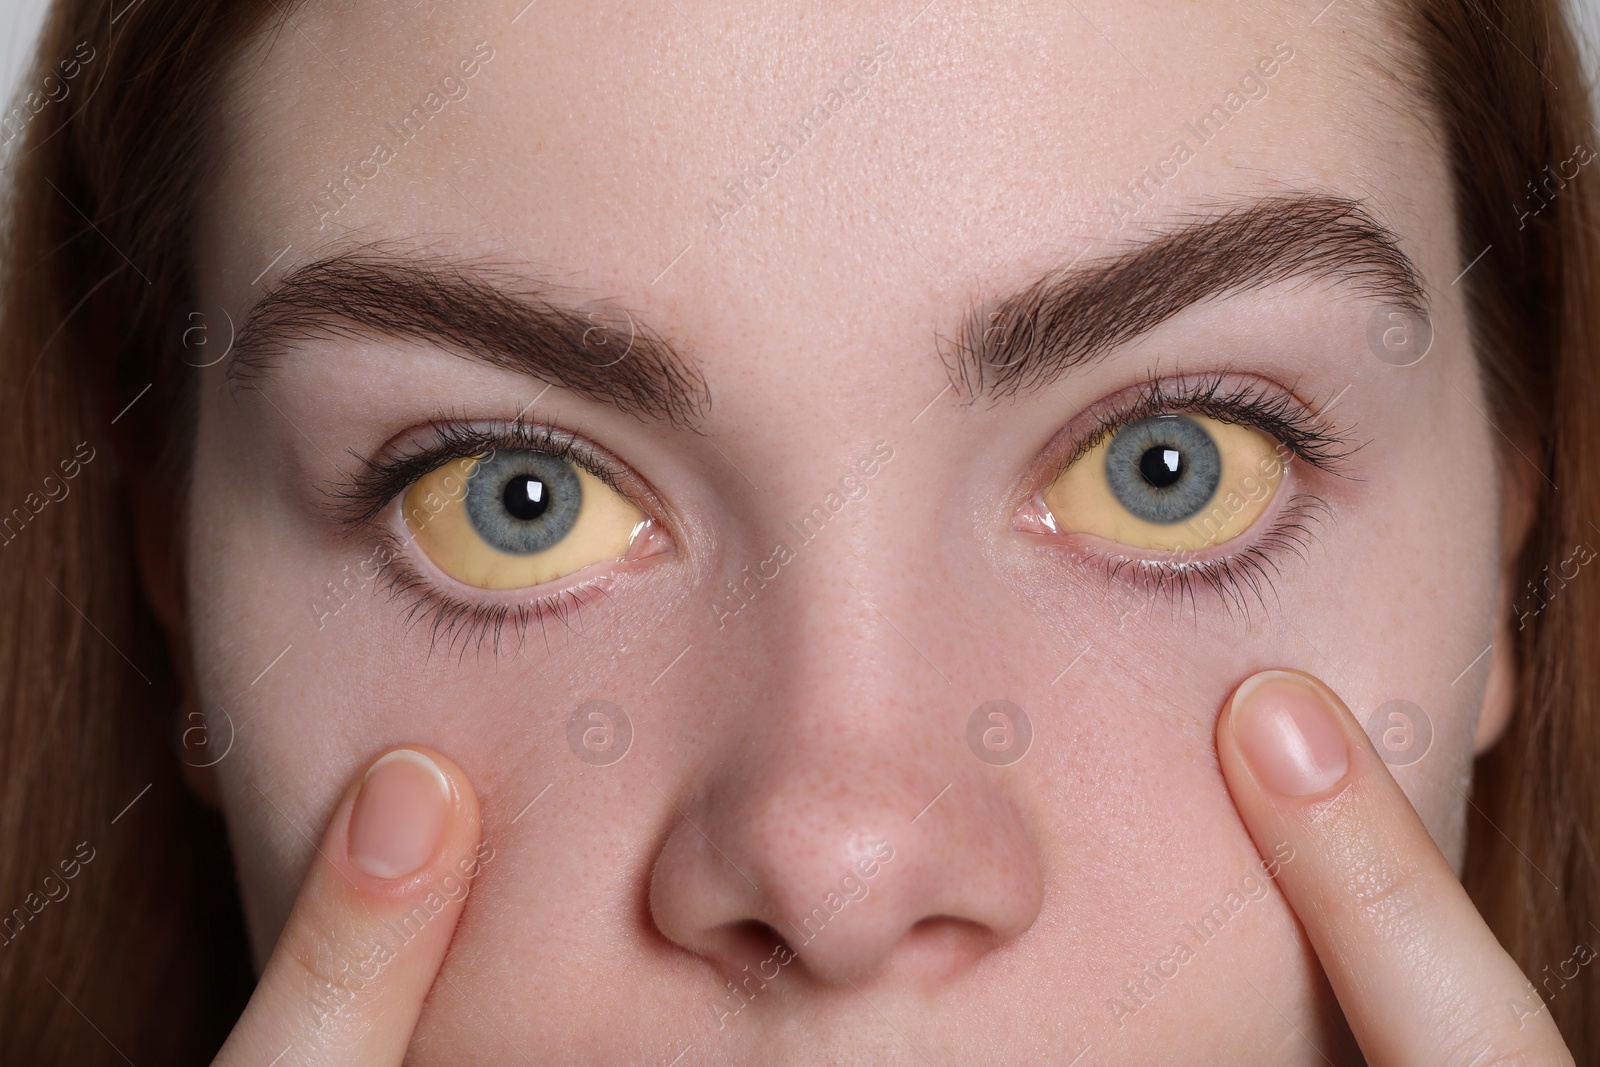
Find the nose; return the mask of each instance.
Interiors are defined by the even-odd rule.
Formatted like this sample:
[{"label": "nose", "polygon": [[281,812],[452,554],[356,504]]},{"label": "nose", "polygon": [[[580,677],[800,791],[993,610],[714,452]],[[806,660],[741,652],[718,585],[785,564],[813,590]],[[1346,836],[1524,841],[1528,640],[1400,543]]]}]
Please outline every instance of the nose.
[{"label": "nose", "polygon": [[1041,864],[1018,803],[1019,767],[994,767],[970,752],[964,734],[969,711],[915,653],[868,617],[858,625],[828,627],[849,650],[820,648],[816,641],[788,644],[786,669],[764,676],[778,687],[741,722],[719,715],[727,739],[698,764],[711,774],[672,797],[678,815],[655,860],[650,887],[651,916],[664,936],[715,964],[745,1000],[785,973],[833,987],[882,979],[925,988],[952,980],[983,956],[1024,932],[1038,915],[1042,897]]}]

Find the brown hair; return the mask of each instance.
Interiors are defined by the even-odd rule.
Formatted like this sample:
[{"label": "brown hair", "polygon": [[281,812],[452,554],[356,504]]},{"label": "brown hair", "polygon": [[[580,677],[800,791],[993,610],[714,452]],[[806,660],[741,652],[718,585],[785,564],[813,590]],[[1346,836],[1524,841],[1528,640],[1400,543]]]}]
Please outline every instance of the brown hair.
[{"label": "brown hair", "polygon": [[[1426,0],[1414,9],[1412,33],[1426,66],[1423,74],[1454,178],[1458,245],[1464,262],[1486,250],[1481,261],[1462,277],[1489,413],[1507,441],[1501,459],[1513,478],[1530,481],[1537,496],[1531,528],[1520,549],[1512,597],[1538,609],[1515,613],[1516,701],[1507,733],[1476,765],[1463,881],[1492,929],[1545,1001],[1579,1063],[1600,1061],[1600,982],[1591,975],[1573,982],[1567,967],[1588,960],[1600,943],[1600,706],[1600,583],[1580,580],[1563,587],[1559,572],[1581,546],[1594,556],[1600,449],[1600,251],[1595,183],[1563,179],[1566,162],[1594,157],[1591,90],[1559,3],[1478,3],[1474,0]],[[1556,589],[1545,583],[1557,571]]]},{"label": "brown hair", "polygon": [[[192,299],[194,226],[218,137],[216,103],[227,62],[250,31],[293,10],[286,4],[59,0],[25,88],[77,65],[66,96],[28,113],[12,147],[0,286],[0,428],[0,596],[14,605],[0,626],[0,938],[0,1036],[17,1062],[204,1063],[233,1024],[252,981],[222,822],[184,788],[172,743],[188,665],[162,640],[155,616],[178,628],[181,613],[145,594],[137,557],[155,574],[178,565],[177,528],[135,530],[140,515],[181,514],[193,381],[172,339]],[[1414,55],[1453,169],[1461,255],[1489,251],[1463,278],[1491,414],[1512,440],[1505,462],[1541,467],[1537,513],[1519,559],[1518,590],[1599,530],[1588,522],[1600,484],[1590,466],[1600,454],[1600,310],[1589,289],[1600,277],[1593,179],[1546,185],[1537,214],[1519,215],[1533,182],[1586,141],[1592,114],[1571,35],[1555,0],[1418,0],[1404,10]],[[1600,581],[1574,582],[1518,631],[1517,706],[1506,738],[1478,763],[1465,880],[1494,931],[1546,997],[1579,1062],[1600,1061],[1600,980],[1544,981],[1599,929],[1600,883],[1594,850],[1600,835]]]}]

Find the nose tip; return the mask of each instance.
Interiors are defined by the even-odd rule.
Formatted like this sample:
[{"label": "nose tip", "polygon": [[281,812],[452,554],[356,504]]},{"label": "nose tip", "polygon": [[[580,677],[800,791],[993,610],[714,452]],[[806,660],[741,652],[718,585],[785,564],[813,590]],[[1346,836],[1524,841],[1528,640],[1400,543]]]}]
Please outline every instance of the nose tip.
[{"label": "nose tip", "polygon": [[764,985],[786,972],[826,986],[847,986],[885,978],[923,987],[953,978],[990,950],[1025,931],[1037,916],[1043,892],[1039,864],[1015,810],[974,783],[952,783],[933,810],[916,812],[938,788],[892,787],[822,791],[796,779],[776,786],[770,780],[750,790],[719,790],[697,818],[687,817],[668,835],[651,878],[651,911],[659,930],[682,947],[713,962],[737,989],[755,974]]},{"label": "nose tip", "polygon": [[[811,863],[800,854],[774,855],[764,863],[767,909],[775,926],[814,977],[829,984],[844,984],[876,973],[907,931],[906,882],[891,876],[905,869],[905,861],[885,835],[858,832],[856,845],[840,850],[833,863]],[[897,858],[901,868],[892,869]]]}]

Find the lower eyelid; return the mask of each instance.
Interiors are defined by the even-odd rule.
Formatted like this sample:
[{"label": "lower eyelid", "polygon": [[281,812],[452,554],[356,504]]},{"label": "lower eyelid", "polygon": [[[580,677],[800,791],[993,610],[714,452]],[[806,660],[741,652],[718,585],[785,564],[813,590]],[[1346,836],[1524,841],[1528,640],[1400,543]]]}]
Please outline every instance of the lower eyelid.
[{"label": "lower eyelid", "polygon": [[570,619],[585,609],[608,599],[617,576],[599,566],[585,569],[545,585],[521,590],[490,590],[466,586],[447,575],[397,534],[387,533],[382,541],[391,560],[382,583],[389,602],[402,604],[401,620],[408,632],[419,627],[427,628],[431,648],[446,647],[455,652],[489,644],[497,653],[509,635],[521,643],[535,624],[548,636],[563,629],[573,629]]},{"label": "lower eyelid", "polygon": [[523,642],[529,629],[537,625],[546,637],[564,630],[577,631],[570,621],[592,606],[608,602],[616,585],[640,563],[672,554],[675,542],[658,521],[646,514],[636,529],[626,554],[619,560],[601,560],[541,585],[508,589],[474,587],[449,576],[416,543],[404,514],[404,492],[383,509],[376,547],[368,558],[379,560],[379,581],[390,602],[405,602],[400,616],[408,631],[425,625],[433,648],[444,646],[453,651],[490,644],[497,653],[508,636]]},{"label": "lower eyelid", "polygon": [[1266,514],[1251,529],[1233,541],[1201,553],[1138,555],[1121,545],[1072,534],[1056,534],[1044,540],[1045,551],[1064,554],[1075,566],[1095,569],[1137,595],[1142,606],[1164,597],[1173,602],[1187,601],[1198,610],[1205,595],[1231,612],[1237,610],[1247,616],[1252,605],[1265,609],[1276,596],[1276,581],[1289,561],[1308,558],[1319,526],[1332,517],[1332,509],[1319,495],[1285,484]]},{"label": "lower eyelid", "polygon": [[607,575],[593,576],[563,588],[514,601],[479,603],[464,599],[453,592],[445,592],[406,561],[397,568],[390,588],[391,600],[410,600],[402,616],[407,630],[425,626],[429,633],[431,648],[446,647],[464,652],[469,645],[480,649],[487,642],[497,654],[509,633],[515,637],[519,646],[526,641],[528,632],[536,623],[547,639],[562,628],[581,633],[581,623],[575,628],[569,619],[609,596]]}]

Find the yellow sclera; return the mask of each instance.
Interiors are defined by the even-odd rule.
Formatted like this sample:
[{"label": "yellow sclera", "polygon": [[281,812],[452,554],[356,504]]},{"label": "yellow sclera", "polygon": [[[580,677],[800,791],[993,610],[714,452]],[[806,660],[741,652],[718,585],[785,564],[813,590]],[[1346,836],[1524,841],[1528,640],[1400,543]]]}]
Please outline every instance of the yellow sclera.
[{"label": "yellow sclera", "polygon": [[1043,500],[1059,531],[1090,534],[1134,548],[1179,553],[1200,551],[1231,540],[1248,530],[1270,505],[1284,476],[1286,452],[1271,436],[1251,428],[1193,414],[1187,416],[1209,433],[1221,456],[1221,477],[1209,501],[1190,518],[1174,524],[1153,523],[1131,513],[1116,496],[1107,479],[1106,465],[1111,436],[1075,460],[1043,493]]},{"label": "yellow sclera", "polygon": [[562,578],[591,565],[625,557],[634,535],[647,516],[612,488],[583,468],[573,467],[583,494],[578,520],[564,538],[544,551],[523,555],[504,552],[487,543],[473,526],[464,504],[468,490],[483,491],[471,483],[481,457],[467,457],[449,462],[420,478],[403,494],[404,519],[418,546],[441,571],[463,584],[486,589],[514,589],[536,586]]}]

